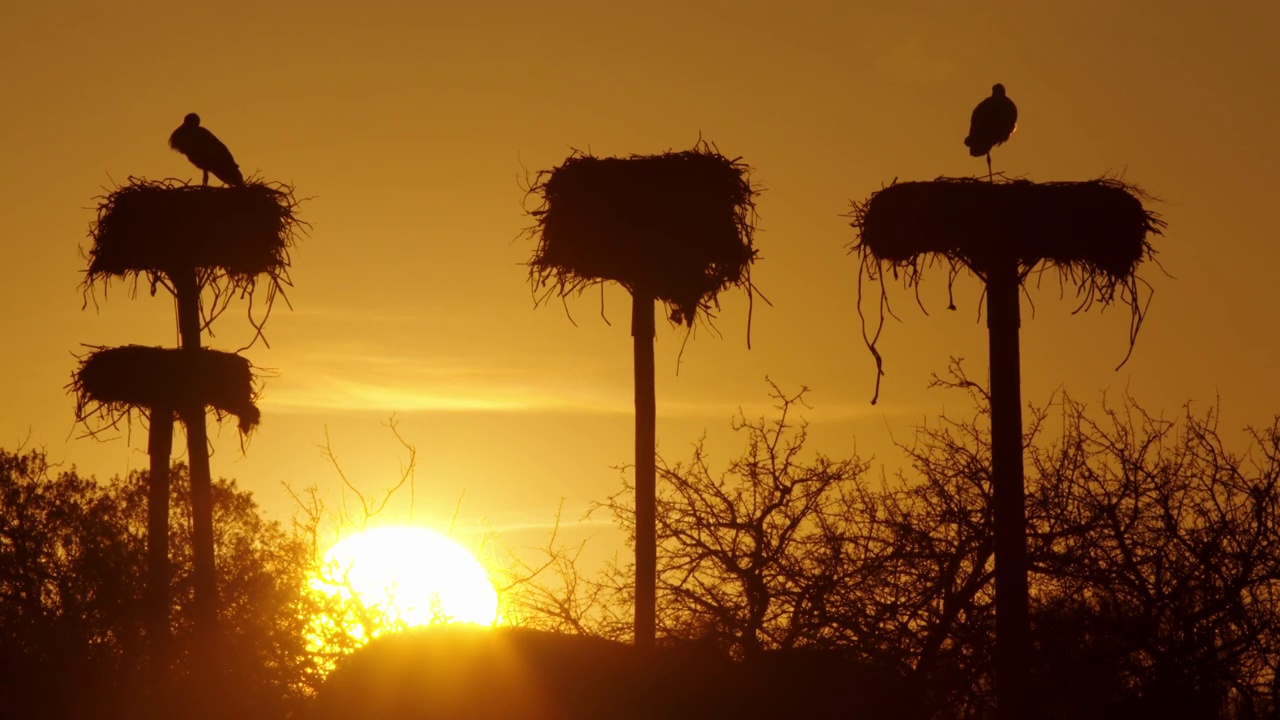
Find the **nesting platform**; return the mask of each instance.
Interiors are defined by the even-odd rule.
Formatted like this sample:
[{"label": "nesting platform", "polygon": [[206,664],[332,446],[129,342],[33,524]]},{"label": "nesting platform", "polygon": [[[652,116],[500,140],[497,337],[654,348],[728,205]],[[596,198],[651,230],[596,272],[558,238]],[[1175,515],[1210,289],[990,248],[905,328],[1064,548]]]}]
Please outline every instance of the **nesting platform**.
[{"label": "nesting platform", "polygon": [[[1131,352],[1146,309],[1136,269],[1155,254],[1149,236],[1162,233],[1165,223],[1142,204],[1146,196],[1139,188],[1108,178],[1079,182],[990,181],[976,178],[940,178],[936,180],[895,183],[854,204],[851,224],[859,233],[850,250],[862,259],[857,295],[863,335],[877,366],[875,404],[884,362],[876,347],[888,310],[886,274],[901,278],[908,287],[917,287],[925,267],[937,261],[949,266],[948,289],[963,267],[985,280],[1011,271],[1018,283],[1034,270],[1056,269],[1064,285],[1074,287],[1082,311],[1096,302],[1106,305],[1119,301],[1131,310],[1129,346]],[[879,320],[872,332],[862,311],[863,277],[880,283]]]},{"label": "nesting platform", "polygon": [[1045,261],[1120,281],[1132,276],[1138,264],[1152,252],[1147,235],[1160,232],[1163,222],[1142,206],[1142,191],[1111,178],[1079,182],[1036,183],[1024,180],[993,183],[973,178],[942,178],[932,181],[897,183],[873,194],[864,202],[854,204],[852,225],[859,230],[859,240],[854,249],[870,259],[899,265],[914,264],[924,255],[941,255],[961,262],[980,274],[997,262],[1013,257],[1026,269]]},{"label": "nesting platform", "polygon": [[251,183],[238,187],[194,186],[175,180],[153,181],[131,178],[129,183],[103,198],[90,233],[94,243],[89,252],[88,281],[103,277],[148,273],[169,273],[193,268],[216,269],[234,277],[251,278],[261,274],[275,275],[287,267],[297,221],[294,212],[296,204],[289,188],[276,184]]},{"label": "nesting platform", "polygon": [[554,169],[541,172],[530,191],[543,199],[540,207],[532,212],[538,223],[530,232],[537,238],[537,248],[530,264],[530,277],[536,289],[548,288],[563,296],[605,281],[616,281],[634,292],[638,289],[668,304],[674,322],[692,324],[699,311],[708,312],[714,307],[718,293],[732,286],[749,285],[749,268],[756,255],[753,240],[754,196],[746,164],[723,156],[711,146],[702,144],[690,151],[603,159],[577,152]]},{"label": "nesting platform", "polygon": [[83,359],[71,385],[77,396],[77,415],[83,421],[99,414],[108,418],[117,418],[135,408],[169,407],[178,410],[194,406],[210,407],[236,416],[241,433],[247,433],[259,422],[260,412],[255,403],[252,366],[247,359],[235,354],[207,349],[189,350],[130,345],[121,347],[100,349]]}]

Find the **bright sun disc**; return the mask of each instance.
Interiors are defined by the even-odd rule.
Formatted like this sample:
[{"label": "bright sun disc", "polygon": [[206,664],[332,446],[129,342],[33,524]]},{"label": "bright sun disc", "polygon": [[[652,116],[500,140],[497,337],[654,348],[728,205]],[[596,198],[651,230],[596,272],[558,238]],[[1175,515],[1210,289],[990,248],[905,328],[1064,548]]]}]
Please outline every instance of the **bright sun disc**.
[{"label": "bright sun disc", "polygon": [[376,607],[393,623],[409,627],[441,622],[457,622],[492,625],[497,617],[497,594],[484,569],[471,553],[455,542],[433,531],[418,527],[384,527],[364,531],[346,538],[334,545],[325,555],[324,578],[316,580],[315,587],[330,594],[349,597],[353,592],[365,606]]}]

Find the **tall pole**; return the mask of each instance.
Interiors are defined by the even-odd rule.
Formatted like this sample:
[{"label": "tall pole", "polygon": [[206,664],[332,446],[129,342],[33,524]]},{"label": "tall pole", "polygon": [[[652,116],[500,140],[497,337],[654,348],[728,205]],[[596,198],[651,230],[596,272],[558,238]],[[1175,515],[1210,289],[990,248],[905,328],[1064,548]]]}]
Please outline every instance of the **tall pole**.
[{"label": "tall pole", "polygon": [[995,686],[998,720],[1022,720],[1028,716],[1028,671],[1030,641],[1021,404],[1019,342],[1020,317],[1019,300],[1020,287],[1017,258],[1010,257],[993,263],[987,274],[987,311],[989,335],[990,399],[991,409],[996,608]]},{"label": "tall pole", "polygon": [[[195,598],[195,619],[197,631],[207,643],[211,642],[215,631],[217,606],[213,538],[211,478],[204,405],[199,404],[177,409],[187,430],[193,524],[193,567]],[[193,361],[200,349],[199,287],[194,268],[184,268],[172,277],[178,301],[178,315],[182,349],[190,353]]]},{"label": "tall pole", "polygon": [[655,327],[654,318],[655,298],[647,289],[637,288],[633,290],[632,330],[634,349],[635,397],[635,491],[636,495],[635,536],[635,606],[634,631],[636,647],[645,653],[654,650],[656,635],[656,418],[654,348]]},{"label": "tall pole", "polygon": [[148,445],[150,460],[148,499],[148,530],[147,537],[148,571],[147,591],[148,595],[147,634],[152,691],[157,694],[164,685],[169,659],[169,594],[168,529],[169,525],[170,461],[172,453],[173,411],[169,406],[152,406],[150,410]]}]

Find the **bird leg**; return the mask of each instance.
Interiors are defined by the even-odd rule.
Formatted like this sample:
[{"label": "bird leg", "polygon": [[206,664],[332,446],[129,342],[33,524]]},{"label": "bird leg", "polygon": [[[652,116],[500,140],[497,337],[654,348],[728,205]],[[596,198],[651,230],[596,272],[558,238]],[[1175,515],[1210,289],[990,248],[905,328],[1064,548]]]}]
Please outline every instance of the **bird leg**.
[{"label": "bird leg", "polygon": [[993,177],[991,157],[989,151],[986,155],[986,159],[988,166],[988,178],[989,182],[993,182],[992,177]]},{"label": "bird leg", "polygon": [[208,180],[209,174],[208,170],[203,170],[203,177],[202,186],[208,186]]}]

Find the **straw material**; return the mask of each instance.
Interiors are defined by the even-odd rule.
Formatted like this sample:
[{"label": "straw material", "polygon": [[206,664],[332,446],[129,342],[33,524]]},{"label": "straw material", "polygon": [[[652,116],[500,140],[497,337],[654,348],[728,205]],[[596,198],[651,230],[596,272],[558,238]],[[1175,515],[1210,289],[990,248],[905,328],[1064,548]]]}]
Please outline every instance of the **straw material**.
[{"label": "straw material", "polygon": [[[308,226],[296,217],[297,204],[290,187],[277,183],[267,184],[252,180],[244,186],[230,187],[199,186],[173,179],[158,181],[130,178],[127,184],[102,198],[90,234],[93,241],[84,286],[87,303],[98,281],[117,277],[135,281],[145,275],[150,281],[152,295],[160,285],[175,293],[175,278],[194,272],[200,288],[210,290],[211,299],[201,303],[202,323],[208,326],[236,296],[249,298],[249,318],[260,338],[275,300],[291,282],[288,275],[291,248],[296,244],[298,232]],[[257,319],[253,311],[258,283],[266,280],[265,311]]]},{"label": "straw material", "polygon": [[235,354],[205,349],[197,351],[131,345],[115,348],[99,349],[83,359],[71,385],[77,396],[77,417],[82,423],[94,418],[104,418],[108,425],[114,425],[136,407],[148,412],[155,407],[168,407],[178,411],[194,405],[206,406],[237,416],[240,431],[247,434],[259,422],[260,412],[255,405],[252,367],[247,359]]},{"label": "straw material", "polygon": [[155,181],[131,178],[129,183],[106,196],[98,208],[98,219],[90,231],[93,241],[88,272],[91,280],[106,275],[124,276],[131,273],[153,272],[166,273],[191,268],[218,268],[235,277],[277,273],[289,263],[288,248],[293,244],[296,204],[288,187],[254,182],[240,187],[193,186],[175,180]]},{"label": "straw material", "polygon": [[930,182],[898,183],[873,194],[865,203],[855,204],[853,225],[860,230],[860,242],[854,249],[880,260],[896,264],[912,263],[922,254],[941,254],[958,260],[982,274],[994,258],[1017,257],[1025,269],[1045,261],[1122,281],[1132,275],[1140,261],[1151,253],[1148,233],[1159,233],[1163,223],[1141,205],[1142,192],[1113,179],[1102,179],[1084,182],[1035,183],[1024,180],[996,183],[970,178],[943,178]]},{"label": "straw material", "polygon": [[[1162,234],[1165,223],[1142,205],[1146,195],[1138,188],[1110,178],[1079,182],[1036,183],[1024,180],[994,182],[973,178],[940,178],[934,181],[897,183],[872,194],[866,201],[853,203],[852,225],[859,233],[850,250],[863,260],[859,281],[859,308],[865,340],[877,364],[876,398],[883,360],[875,347],[887,313],[891,315],[885,287],[885,275],[901,276],[906,286],[917,288],[923,269],[936,262],[949,265],[949,288],[961,268],[967,268],[984,280],[990,268],[1016,259],[1022,279],[1033,272],[1056,269],[1063,284],[1075,287],[1081,311],[1098,302],[1106,306],[1117,300],[1131,308],[1130,354],[1143,319],[1147,300],[1139,295],[1145,284],[1137,277],[1138,266],[1155,255],[1149,236]],[[863,277],[880,283],[879,324],[871,333],[861,307]]]},{"label": "straw material", "polygon": [[539,173],[530,193],[541,195],[541,206],[530,213],[538,222],[531,230],[538,244],[530,266],[530,277],[535,290],[565,296],[605,281],[616,281],[631,291],[649,292],[668,305],[672,321],[692,325],[697,313],[711,314],[721,290],[740,285],[751,291],[749,268],[757,254],[752,244],[755,190],[748,180],[749,168],[738,159],[729,159],[704,142],[691,151],[621,158],[599,158],[575,151],[561,166]]}]

